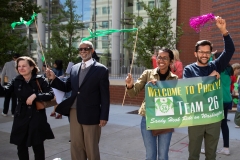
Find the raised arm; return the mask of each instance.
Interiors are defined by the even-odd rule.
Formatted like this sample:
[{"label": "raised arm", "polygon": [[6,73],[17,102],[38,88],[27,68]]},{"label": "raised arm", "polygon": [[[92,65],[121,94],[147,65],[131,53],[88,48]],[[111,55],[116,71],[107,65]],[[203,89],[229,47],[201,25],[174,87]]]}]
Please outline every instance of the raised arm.
[{"label": "raised arm", "polygon": [[226,68],[230,61],[235,51],[234,43],[233,43],[232,39],[229,34],[226,28],[226,21],[220,17],[217,17],[216,20],[216,24],[220,31],[223,36],[224,42],[224,49],[222,53],[213,63],[215,63],[217,67],[217,71],[220,73],[221,72]]}]

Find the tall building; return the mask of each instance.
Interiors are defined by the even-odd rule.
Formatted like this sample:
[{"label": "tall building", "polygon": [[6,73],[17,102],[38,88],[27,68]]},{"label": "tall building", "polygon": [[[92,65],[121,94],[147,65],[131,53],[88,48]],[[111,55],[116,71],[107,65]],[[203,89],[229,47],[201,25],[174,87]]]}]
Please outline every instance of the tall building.
[{"label": "tall building", "polygon": [[[97,30],[118,29],[122,29],[134,27],[121,22],[127,22],[132,20],[126,16],[125,12],[132,13],[143,17],[145,23],[149,20],[146,13],[139,3],[141,0],[75,0],[76,11],[75,13],[81,16],[80,21],[84,23],[85,28],[80,30],[79,31],[80,37],[83,38],[89,36],[88,28],[90,28],[93,32]],[[112,53],[114,49],[114,54],[119,54],[119,60],[125,61],[120,63],[121,66],[129,66],[131,57],[131,54],[127,50],[123,48],[124,39],[126,38],[122,32],[120,35],[118,46],[120,46],[120,53],[117,53],[112,44],[112,35],[103,36],[92,39],[91,40],[93,43],[98,54],[108,54],[111,59]],[[54,17],[58,14],[58,8],[63,6],[66,0],[46,0],[45,7],[49,9],[50,13],[50,19]],[[143,0],[147,5],[154,7],[154,6],[159,7],[161,6],[161,0]],[[176,19],[177,1],[175,0],[170,0],[171,5],[173,13],[172,14],[172,18]],[[47,25],[46,26],[46,33],[45,37],[46,47],[47,49],[49,42],[48,44],[49,35],[52,31],[49,32]],[[118,7],[120,11],[112,10],[113,6],[111,6],[117,2],[120,4]],[[113,28],[113,22],[119,21],[119,28]],[[33,35],[34,44],[37,44],[37,36],[35,32]],[[117,14],[121,18],[117,20],[112,16]],[[176,26],[176,20],[173,24],[173,30],[175,30]],[[107,65],[112,65],[107,62],[101,61]],[[33,0],[37,2],[40,0]],[[79,38],[79,43],[81,40]]]},{"label": "tall building", "polygon": [[[196,33],[189,25],[189,18],[209,13],[213,13],[217,16],[221,16],[227,20],[227,28],[235,43],[236,49],[235,55],[233,57],[231,63],[239,62],[240,58],[240,50],[239,46],[240,42],[240,29],[239,25],[240,19],[240,13],[238,10],[240,7],[240,0],[197,0],[193,1],[185,0],[170,0],[172,11],[172,17],[177,19],[176,23],[172,24],[174,30],[178,24],[179,25],[183,24],[183,29],[184,33],[176,47],[180,52],[180,57],[184,65],[197,61],[193,55],[195,43],[199,40],[203,39],[207,39],[213,42],[214,45],[213,50],[223,51],[223,45],[221,36],[216,28],[215,23],[208,23],[202,28],[200,33]],[[92,31],[101,30],[112,29],[112,24],[115,19],[112,19],[112,14],[117,11],[112,10],[112,2],[117,1],[121,1],[120,10],[121,24],[120,28],[123,29],[128,27],[121,22],[128,22],[129,18],[123,13],[127,12],[144,17],[144,21],[147,22],[148,20],[146,13],[139,4],[139,0],[75,0],[76,9],[76,13],[81,16],[80,20],[85,24],[85,29],[79,31],[80,37],[83,38],[89,36],[88,28],[92,29]],[[110,56],[112,52],[112,35],[107,35],[109,36],[98,37],[92,40],[96,49],[99,54],[108,53]],[[45,7],[50,9],[50,18],[51,18],[58,14],[58,8],[61,7],[65,0],[46,0]],[[125,60],[131,57],[123,47],[124,38],[124,33],[120,33],[120,58]],[[31,48],[31,52],[36,53],[37,36],[35,26],[30,26],[30,34],[32,35],[34,42]],[[142,0],[150,6],[160,7],[161,4],[160,0]],[[48,27],[46,26],[46,46],[47,48],[49,34],[48,33]],[[38,0],[32,0],[36,2]]]},{"label": "tall building", "polygon": [[226,20],[227,24],[227,28],[230,34],[233,39],[235,46],[235,53],[230,63],[240,63],[240,29],[239,25],[240,19],[240,11],[239,13],[240,5],[240,0],[199,0],[195,1],[183,0],[179,0],[177,8],[177,24],[179,25],[182,23],[184,23],[183,29],[184,33],[180,40],[181,41],[177,44],[177,48],[181,51],[180,55],[181,61],[182,59],[184,65],[195,62],[196,58],[193,56],[195,43],[199,40],[205,39],[210,40],[213,44],[213,51],[217,50],[221,52],[224,48],[223,40],[219,30],[216,26],[214,21],[207,24],[201,29],[200,33],[196,33],[193,29],[190,28],[189,23],[189,18],[209,13],[213,13],[216,16],[220,16]]}]

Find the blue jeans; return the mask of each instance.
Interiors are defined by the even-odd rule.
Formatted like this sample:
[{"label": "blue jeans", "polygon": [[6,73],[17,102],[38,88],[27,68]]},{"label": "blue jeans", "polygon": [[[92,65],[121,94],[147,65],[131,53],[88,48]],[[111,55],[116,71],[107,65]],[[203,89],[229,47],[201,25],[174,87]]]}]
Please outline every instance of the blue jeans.
[{"label": "blue jeans", "polygon": [[172,135],[172,132],[167,133],[158,135],[159,136],[153,136],[151,130],[146,130],[146,119],[143,115],[141,123],[141,131],[145,147],[146,151],[146,160],[168,160],[168,155],[170,143]]}]

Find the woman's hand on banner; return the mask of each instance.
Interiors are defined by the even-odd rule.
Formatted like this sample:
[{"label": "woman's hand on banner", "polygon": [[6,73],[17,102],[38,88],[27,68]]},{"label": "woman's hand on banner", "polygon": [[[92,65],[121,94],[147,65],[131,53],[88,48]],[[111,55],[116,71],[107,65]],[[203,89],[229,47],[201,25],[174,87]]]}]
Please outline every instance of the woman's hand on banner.
[{"label": "woman's hand on banner", "polygon": [[148,83],[148,84],[151,83],[154,85],[156,84],[157,80],[150,80]]}]

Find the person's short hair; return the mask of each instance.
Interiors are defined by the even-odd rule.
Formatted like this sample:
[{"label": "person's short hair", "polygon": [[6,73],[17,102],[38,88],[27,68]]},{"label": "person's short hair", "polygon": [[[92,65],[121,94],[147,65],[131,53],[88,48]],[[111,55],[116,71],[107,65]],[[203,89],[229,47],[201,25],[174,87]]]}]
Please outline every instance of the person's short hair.
[{"label": "person's short hair", "polygon": [[240,64],[239,63],[236,63],[232,64],[233,71],[237,70],[235,69],[240,69]]},{"label": "person's short hair", "polygon": [[63,69],[63,61],[61,60],[55,60],[55,62],[54,62],[56,65],[57,66],[56,69],[61,70]]},{"label": "person's short hair", "polygon": [[179,55],[179,51],[176,49],[172,50],[172,51],[174,55],[174,60],[176,60],[180,61]]},{"label": "person's short hair", "polygon": [[39,71],[40,73],[40,71],[37,65],[36,66],[36,62],[31,58],[26,56],[21,56],[23,57],[19,57],[16,61],[16,69],[19,74],[18,69],[18,65],[19,61],[24,60],[26,60],[28,62],[29,66],[33,67],[32,66],[34,67],[32,71],[32,74],[37,74]]},{"label": "person's short hair", "polygon": [[82,41],[81,43],[80,41],[79,48],[82,44],[86,44],[89,45],[93,50],[94,48],[94,47],[92,43],[93,42],[87,41]]},{"label": "person's short hair", "polygon": [[195,52],[198,52],[199,48],[199,46],[204,46],[209,45],[210,46],[210,50],[212,53],[212,48],[213,46],[211,42],[207,40],[201,40],[197,42],[195,46]]},{"label": "person's short hair", "polygon": [[14,55],[13,53],[13,58],[16,59],[20,57],[20,54],[16,53]]}]

